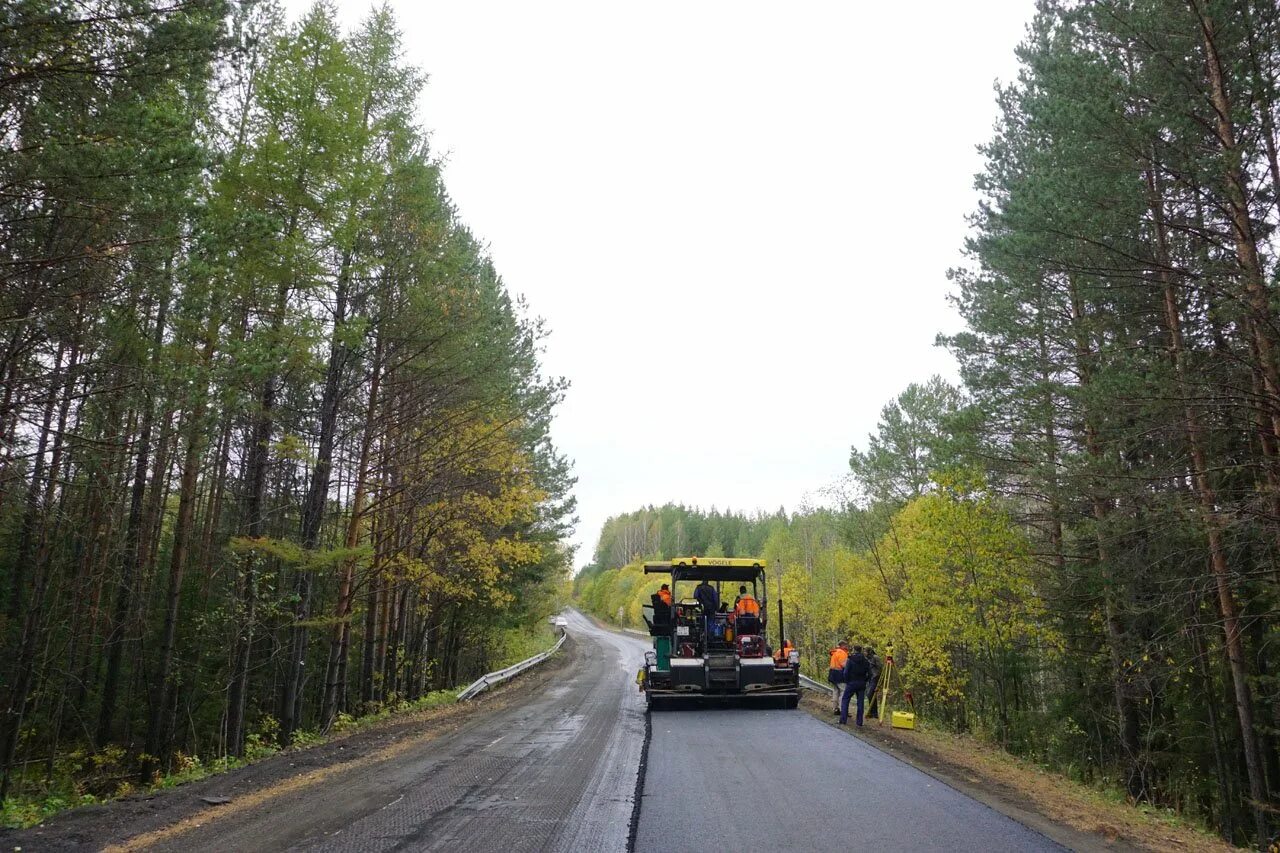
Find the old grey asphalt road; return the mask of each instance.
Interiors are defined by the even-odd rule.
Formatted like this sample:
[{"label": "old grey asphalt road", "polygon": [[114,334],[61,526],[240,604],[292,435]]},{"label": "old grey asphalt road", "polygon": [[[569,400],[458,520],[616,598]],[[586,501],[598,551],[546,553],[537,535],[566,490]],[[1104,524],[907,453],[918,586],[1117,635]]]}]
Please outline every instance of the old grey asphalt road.
[{"label": "old grey asphalt road", "polygon": [[347,799],[341,790],[330,793],[325,804],[310,803],[307,810],[322,809],[329,834],[299,839],[294,849],[315,851],[472,850],[530,851],[543,850],[625,851],[644,733],[643,704],[633,685],[636,662],[644,647],[636,640],[596,628],[585,617],[572,612],[567,615],[582,665],[572,677],[530,696],[529,700],[446,745],[442,753],[403,762],[386,769],[385,794],[363,814],[339,815]]},{"label": "old grey asphalt road", "polygon": [[577,612],[566,613],[575,647],[575,670],[507,709],[481,717],[452,735],[421,743],[395,757],[296,794],[284,794],[238,818],[215,820],[147,849],[194,851],[475,851],[622,851],[626,849],[644,733],[644,707],[633,678],[645,644],[640,639],[601,630]]},{"label": "old grey asphalt road", "polygon": [[892,853],[899,851],[1061,851],[1063,847],[854,737],[798,710],[707,709],[654,713],[635,851],[639,853],[700,853],[746,845],[741,849]]}]

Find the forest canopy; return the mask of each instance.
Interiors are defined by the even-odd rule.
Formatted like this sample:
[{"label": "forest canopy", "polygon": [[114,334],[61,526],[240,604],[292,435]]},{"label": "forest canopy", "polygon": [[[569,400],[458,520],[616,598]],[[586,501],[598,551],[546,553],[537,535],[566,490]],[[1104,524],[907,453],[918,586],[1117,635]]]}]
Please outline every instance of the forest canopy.
[{"label": "forest canopy", "polygon": [[347,717],[412,702],[527,654],[555,605],[569,562],[563,536],[574,519],[569,466],[550,441],[550,421],[567,383],[543,374],[538,357],[546,331],[509,293],[482,246],[459,218],[416,110],[425,75],[402,62],[402,37],[385,6],[345,34],[324,2],[290,24],[273,3],[202,0],[171,4],[92,0],[75,4],[25,0],[4,10],[0,103],[0,627],[6,654],[0,665],[0,798],[54,792],[65,798],[111,795],[168,770],[313,736]]}]

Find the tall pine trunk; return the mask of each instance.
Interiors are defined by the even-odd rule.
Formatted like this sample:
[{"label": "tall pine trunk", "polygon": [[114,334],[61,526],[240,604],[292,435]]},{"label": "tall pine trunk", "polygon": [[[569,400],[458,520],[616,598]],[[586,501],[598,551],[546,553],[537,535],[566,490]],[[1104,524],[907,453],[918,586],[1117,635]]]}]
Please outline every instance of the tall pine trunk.
[{"label": "tall pine trunk", "polygon": [[166,710],[172,706],[176,688],[173,678],[173,656],[176,642],[183,576],[194,533],[193,525],[197,483],[205,440],[204,419],[208,393],[207,377],[216,347],[218,320],[211,315],[206,329],[204,343],[199,357],[200,371],[194,401],[190,409],[185,426],[185,451],[179,488],[177,517],[175,521],[165,601],[164,619],[159,648],[158,661],[152,681],[152,695],[149,703],[145,747],[146,758],[142,763],[141,772],[144,779],[150,776],[166,747],[168,725]]},{"label": "tall pine trunk", "polygon": [[[120,672],[125,644],[125,637],[136,592],[136,580],[142,567],[144,507],[151,450],[152,435],[158,403],[148,391],[145,398],[137,444],[136,459],[120,568],[120,576],[113,608],[110,631],[106,641],[106,671],[101,694],[99,719],[95,741],[100,748],[110,740],[115,713]],[[167,286],[158,308],[151,342],[152,350],[149,362],[152,376],[157,375],[162,351],[169,299]]]},{"label": "tall pine trunk", "polygon": [[[345,685],[345,660],[349,643],[355,559],[349,556],[342,563],[335,613],[335,622],[331,634],[321,714],[321,728],[327,730],[335,719],[341,704],[341,693]],[[358,546],[363,528],[371,453],[375,430],[375,418],[378,410],[383,348],[383,338],[378,336],[370,376],[369,395],[356,472],[356,482],[344,546],[350,551]]]},{"label": "tall pine trunk", "polygon": [[[336,287],[333,333],[320,406],[320,432],[316,458],[302,513],[300,537],[304,551],[314,551],[317,547],[330,487],[339,398],[350,354],[344,338],[354,250],[348,249],[343,255]],[[304,569],[297,574],[295,585],[296,605],[289,640],[290,652],[287,662],[286,677],[281,706],[281,735],[283,743],[288,744],[301,717],[303,688],[309,633],[313,571]]]},{"label": "tall pine trunk", "polygon": [[[1100,485],[1095,482],[1091,487],[1090,502],[1094,518],[1096,555],[1103,585],[1102,602],[1108,649],[1111,665],[1112,690],[1117,711],[1119,743],[1124,763],[1125,791],[1136,800],[1145,799],[1149,794],[1148,762],[1141,744],[1141,725],[1125,662],[1125,633],[1117,591],[1118,585],[1106,536],[1106,527],[1110,513],[1110,507],[1102,494]],[[1094,352],[1089,340],[1083,298],[1073,276],[1068,276],[1073,325],[1076,343],[1077,370],[1081,387],[1087,393],[1093,377]],[[1095,465],[1103,461],[1105,453],[1100,441],[1096,417],[1086,402],[1083,417],[1084,446]]]},{"label": "tall pine trunk", "polygon": [[[1280,436],[1280,370],[1277,366],[1275,344],[1271,331],[1274,314],[1259,255],[1256,235],[1248,203],[1249,194],[1233,119],[1233,105],[1228,93],[1222,59],[1218,51],[1216,22],[1200,5],[1199,0],[1189,0],[1199,22],[1205,50],[1210,99],[1214,107],[1216,135],[1223,155],[1226,192],[1237,258],[1241,269],[1267,395],[1273,432]],[[1269,837],[1268,819],[1269,799],[1262,758],[1258,742],[1253,698],[1249,680],[1250,674],[1241,636],[1239,608],[1232,589],[1230,572],[1223,561],[1212,566],[1223,623],[1227,656],[1232,677],[1236,707],[1241,726],[1245,761],[1257,837],[1262,841]]]}]

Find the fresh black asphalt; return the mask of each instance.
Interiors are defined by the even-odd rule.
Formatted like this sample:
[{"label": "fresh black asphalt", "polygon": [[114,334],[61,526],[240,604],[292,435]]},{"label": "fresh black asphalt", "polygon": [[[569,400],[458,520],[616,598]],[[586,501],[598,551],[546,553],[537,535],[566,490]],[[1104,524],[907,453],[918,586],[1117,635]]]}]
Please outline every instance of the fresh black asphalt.
[{"label": "fresh black asphalt", "polygon": [[643,795],[634,849],[639,853],[703,853],[733,850],[895,853],[899,851],[1060,851],[1065,848],[838,728],[823,723],[801,710],[703,709],[653,713]]}]

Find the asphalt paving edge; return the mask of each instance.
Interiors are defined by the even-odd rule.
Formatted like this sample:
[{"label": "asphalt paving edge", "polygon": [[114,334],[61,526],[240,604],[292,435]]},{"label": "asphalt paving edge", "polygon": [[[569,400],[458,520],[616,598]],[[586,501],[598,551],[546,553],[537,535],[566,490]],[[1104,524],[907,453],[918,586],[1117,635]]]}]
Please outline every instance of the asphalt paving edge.
[{"label": "asphalt paving edge", "polygon": [[1068,826],[996,792],[980,783],[971,783],[961,776],[959,770],[954,772],[928,762],[942,760],[921,751],[919,755],[904,747],[895,748],[875,737],[859,736],[853,729],[837,727],[828,716],[808,707],[806,711],[821,721],[906,764],[945,785],[1062,846],[1077,853],[1139,853],[1147,848],[1137,846],[1122,837],[1113,838]]},{"label": "asphalt paving edge", "polygon": [[[652,739],[652,714],[646,707],[645,714],[645,731],[640,753],[627,842],[627,853],[634,853],[638,835],[650,743]],[[607,623],[592,614],[574,607],[573,609],[601,629],[619,634],[636,634],[640,633]]]},{"label": "asphalt paving edge", "polygon": [[640,754],[633,805],[628,834],[627,853],[634,853],[638,832],[645,782],[648,753],[652,735],[652,715],[646,708],[645,719],[645,733]]}]

